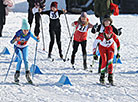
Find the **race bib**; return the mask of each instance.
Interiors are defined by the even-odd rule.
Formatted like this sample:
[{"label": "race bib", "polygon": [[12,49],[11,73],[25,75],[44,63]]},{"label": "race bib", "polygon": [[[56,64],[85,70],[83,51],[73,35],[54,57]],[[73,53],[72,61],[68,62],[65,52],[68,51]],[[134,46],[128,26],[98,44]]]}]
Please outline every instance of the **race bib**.
[{"label": "race bib", "polygon": [[58,19],[59,17],[59,15],[57,11],[56,13],[52,11],[50,13],[50,18],[53,19]]}]

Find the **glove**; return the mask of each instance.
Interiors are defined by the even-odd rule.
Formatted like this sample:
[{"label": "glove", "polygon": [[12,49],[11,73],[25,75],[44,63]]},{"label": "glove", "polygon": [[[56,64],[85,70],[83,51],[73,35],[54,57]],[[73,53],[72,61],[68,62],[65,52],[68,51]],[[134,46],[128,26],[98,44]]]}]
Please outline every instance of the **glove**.
[{"label": "glove", "polygon": [[118,31],[118,33],[119,37],[122,33],[121,29],[123,28],[119,28]]},{"label": "glove", "polygon": [[118,53],[117,52],[116,58],[119,59],[120,58],[120,54]]},{"label": "glove", "polygon": [[98,60],[98,56],[97,55],[93,55],[94,60]]},{"label": "glove", "polygon": [[97,22],[94,26],[94,29],[97,29],[98,28],[98,24]]},{"label": "glove", "polygon": [[98,23],[96,23],[93,27],[91,31],[92,33],[96,33],[98,28]]},{"label": "glove", "polygon": [[98,18],[100,16],[96,14],[94,15]]}]

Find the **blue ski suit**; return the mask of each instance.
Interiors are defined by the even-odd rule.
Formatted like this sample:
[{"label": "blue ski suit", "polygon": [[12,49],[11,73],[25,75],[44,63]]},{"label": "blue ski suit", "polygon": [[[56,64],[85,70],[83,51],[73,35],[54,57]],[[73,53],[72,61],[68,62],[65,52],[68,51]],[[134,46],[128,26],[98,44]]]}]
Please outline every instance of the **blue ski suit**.
[{"label": "blue ski suit", "polygon": [[[31,37],[38,42],[40,41],[37,39],[38,38],[34,36],[31,31],[27,32],[29,33],[25,35],[22,30],[18,30],[20,31],[17,31],[15,35],[11,41],[10,42],[12,45],[15,41],[14,49],[15,49],[15,52],[18,58],[17,66],[16,67],[16,71],[20,71],[22,62],[22,56],[23,58],[26,72],[28,69],[28,47],[27,43],[30,37]],[[20,38],[17,42],[15,39],[17,38],[15,37],[20,37]]]}]

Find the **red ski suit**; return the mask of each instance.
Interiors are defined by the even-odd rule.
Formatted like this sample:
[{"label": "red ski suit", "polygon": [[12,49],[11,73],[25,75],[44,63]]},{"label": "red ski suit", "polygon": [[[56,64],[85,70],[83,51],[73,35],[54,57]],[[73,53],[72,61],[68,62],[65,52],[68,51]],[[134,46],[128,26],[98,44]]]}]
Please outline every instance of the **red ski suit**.
[{"label": "red ski suit", "polygon": [[[87,35],[88,29],[93,27],[93,25],[89,23],[87,23],[89,24],[85,26],[81,26],[76,20],[74,23],[75,27],[76,25],[76,30],[74,34],[74,40],[78,42],[81,42],[87,40]],[[87,20],[88,20],[88,19],[87,18]]]},{"label": "red ski suit", "polygon": [[116,35],[113,33],[111,37],[108,39],[107,38],[104,33],[100,33],[102,34],[99,34],[95,41],[93,45],[93,54],[96,54],[96,49],[98,42],[99,44],[99,51],[102,58],[101,73],[104,73],[106,69],[107,66],[108,72],[110,74],[112,74],[113,70],[113,64],[114,50],[114,41],[117,45],[117,51],[119,52],[120,47],[120,43]]}]

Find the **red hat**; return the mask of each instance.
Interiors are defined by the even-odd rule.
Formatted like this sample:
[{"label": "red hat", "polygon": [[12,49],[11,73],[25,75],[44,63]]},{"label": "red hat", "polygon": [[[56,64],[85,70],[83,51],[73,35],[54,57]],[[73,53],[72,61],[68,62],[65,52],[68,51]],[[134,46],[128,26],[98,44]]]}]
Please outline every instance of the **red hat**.
[{"label": "red hat", "polygon": [[51,3],[51,9],[53,7],[57,8],[58,4],[56,1]]},{"label": "red hat", "polygon": [[105,32],[107,34],[112,34],[113,32],[113,28],[110,26],[106,26],[105,29],[104,33]]}]

